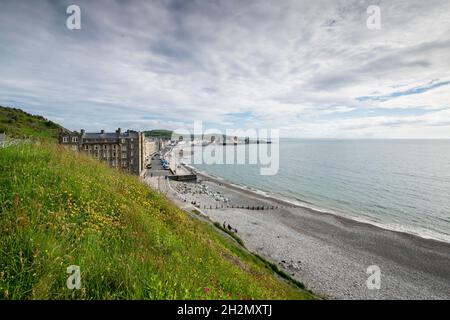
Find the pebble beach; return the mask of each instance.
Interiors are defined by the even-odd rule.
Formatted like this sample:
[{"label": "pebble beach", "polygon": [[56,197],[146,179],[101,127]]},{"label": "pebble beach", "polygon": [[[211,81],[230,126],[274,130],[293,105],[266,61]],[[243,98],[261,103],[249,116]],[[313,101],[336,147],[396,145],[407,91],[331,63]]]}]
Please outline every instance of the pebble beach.
[{"label": "pebble beach", "polygon": [[[146,179],[147,183],[157,187],[183,209],[195,209],[206,215],[213,221],[233,228],[249,250],[262,256],[273,262],[313,292],[326,299],[450,299],[450,244],[434,240],[426,239],[404,233],[387,230],[372,225],[317,211],[233,185],[221,180],[209,176],[198,174],[198,182],[182,182],[155,177]],[[379,267],[381,274],[380,289],[369,289],[366,283],[370,275],[366,270],[373,265]]]}]

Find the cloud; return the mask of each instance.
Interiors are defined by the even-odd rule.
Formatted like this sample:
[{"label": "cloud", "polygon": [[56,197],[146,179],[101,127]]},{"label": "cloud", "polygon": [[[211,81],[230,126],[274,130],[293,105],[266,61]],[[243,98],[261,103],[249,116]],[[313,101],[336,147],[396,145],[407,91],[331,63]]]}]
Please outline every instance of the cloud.
[{"label": "cloud", "polygon": [[[447,0],[378,2],[381,9],[382,29],[375,31],[366,29],[367,7],[377,3],[356,0],[341,2],[324,0],[315,2],[292,0],[272,2],[259,0],[175,1],[77,1],[82,11],[82,29],[70,31],[65,26],[66,8],[72,1],[41,1],[38,7],[33,1],[10,1],[0,3],[0,104],[17,106],[55,120],[72,129],[84,128],[91,130],[132,127],[136,129],[173,128],[191,125],[194,120],[203,120],[208,127],[281,128],[285,135],[327,137],[406,137],[416,130],[425,137],[450,137],[450,125],[434,120],[433,115],[445,116],[450,102],[447,85],[450,78],[450,49],[449,18],[450,4]],[[401,114],[400,109],[412,110]]]},{"label": "cloud", "polygon": [[431,81],[430,83],[418,87],[414,87],[404,91],[398,91],[391,93],[387,95],[377,96],[373,96],[357,97],[356,99],[359,101],[364,101],[368,100],[375,101],[387,101],[399,97],[411,95],[417,95],[442,86],[446,86],[450,84],[450,81]]}]

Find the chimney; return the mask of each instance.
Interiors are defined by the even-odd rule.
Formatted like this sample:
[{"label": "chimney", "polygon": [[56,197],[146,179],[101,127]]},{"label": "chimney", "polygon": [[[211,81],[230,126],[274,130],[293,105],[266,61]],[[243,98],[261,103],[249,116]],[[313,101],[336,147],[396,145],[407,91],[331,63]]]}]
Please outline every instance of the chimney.
[{"label": "chimney", "polygon": [[102,129],[100,133],[103,134],[106,132]]},{"label": "chimney", "polygon": [[116,131],[116,133],[121,134],[121,128],[118,128]]},{"label": "chimney", "polygon": [[85,134],[85,130],[83,129],[81,129],[80,133],[81,131],[81,135],[84,135]]}]

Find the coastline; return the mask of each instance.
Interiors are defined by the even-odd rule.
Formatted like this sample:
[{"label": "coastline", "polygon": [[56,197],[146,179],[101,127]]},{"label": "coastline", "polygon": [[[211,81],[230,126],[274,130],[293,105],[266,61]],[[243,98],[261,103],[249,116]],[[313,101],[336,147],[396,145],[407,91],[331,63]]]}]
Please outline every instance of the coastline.
[{"label": "coastline", "polygon": [[393,227],[390,225],[368,219],[369,218],[361,218],[317,207],[313,204],[303,200],[293,199],[279,194],[275,194],[262,190],[244,185],[240,185],[229,181],[223,178],[215,176],[199,170],[191,165],[183,164],[182,166],[191,173],[193,173],[207,180],[209,180],[226,185],[228,187],[238,191],[254,193],[262,196],[273,201],[287,205],[292,205],[306,209],[318,214],[332,215],[338,218],[369,225],[385,230],[419,238],[429,240],[450,244],[450,235],[440,233],[426,229],[422,233],[413,228],[400,228],[397,226]]},{"label": "coastline", "polygon": [[[201,194],[196,194],[186,197],[200,203],[200,208],[211,220],[221,223],[225,221],[238,230],[238,235],[250,250],[276,263],[293,277],[305,284],[307,288],[318,294],[330,299],[450,299],[450,245],[442,242],[426,239],[403,233],[382,229],[375,226],[324,213],[320,214],[306,208],[286,206],[275,210],[250,210],[233,208],[207,209],[202,208],[201,204],[209,202]],[[254,204],[283,204],[279,200],[275,202],[259,194],[237,191],[221,182],[209,181],[201,183],[218,192],[234,201],[241,201]],[[381,270],[381,290],[369,290],[366,285],[367,276],[366,271],[370,265],[378,265]],[[170,181],[173,188],[187,183]]]},{"label": "coastline", "polygon": [[[162,180],[158,183],[160,190],[184,210],[192,211],[196,209],[207,215],[210,220],[221,224],[225,222],[238,230],[238,235],[249,250],[273,262],[295,279],[305,284],[306,288],[322,297],[332,299],[450,299],[450,244],[437,240],[424,238],[408,233],[390,230],[368,223],[298,205],[287,200],[274,197],[268,194],[243,187],[201,172],[190,166],[184,164],[184,170],[197,173],[199,179],[199,183]],[[379,290],[369,290],[366,283],[369,276],[366,272],[368,267],[376,264],[381,269],[381,286]],[[252,207],[265,206],[264,210],[248,210]]]}]

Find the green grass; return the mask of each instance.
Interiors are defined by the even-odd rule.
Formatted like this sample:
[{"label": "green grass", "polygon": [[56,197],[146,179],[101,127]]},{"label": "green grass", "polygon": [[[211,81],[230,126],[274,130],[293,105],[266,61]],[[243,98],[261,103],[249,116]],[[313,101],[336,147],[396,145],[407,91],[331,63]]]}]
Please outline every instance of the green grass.
[{"label": "green grass", "polygon": [[[296,286],[304,291],[305,287],[304,284],[300,282],[293,278],[284,271],[279,269],[277,265],[256,254],[252,254],[255,259],[255,261],[259,261],[265,265],[267,269],[272,270],[276,274],[282,278]],[[218,222],[214,222],[213,225],[217,228],[226,233],[234,239],[241,247],[245,248],[245,244],[242,240],[236,233],[225,228]],[[200,212],[196,210],[192,210],[194,211]]]},{"label": "green grass", "polygon": [[214,226],[215,226],[219,229],[226,233],[234,239],[240,245],[245,248],[245,246],[241,238],[234,233],[234,232],[227,229],[223,227],[220,223],[216,222],[214,222]]},{"label": "green grass", "polygon": [[[35,143],[23,143],[0,150],[0,299],[240,299],[307,299],[314,298],[311,294],[284,280],[263,260],[245,251],[231,239],[219,233],[213,225],[200,221],[177,208],[163,196],[139,182],[137,177],[121,173],[84,155],[65,150],[54,143],[39,142]],[[66,268],[70,265],[78,265],[81,269],[81,290],[70,291],[66,287]]]},{"label": "green grass", "polygon": [[153,137],[170,139],[172,136],[173,131],[161,129],[157,129],[159,130],[154,130],[144,131],[146,137]]},{"label": "green grass", "polygon": [[62,127],[59,125],[41,116],[32,115],[21,110],[20,109],[4,107],[0,106],[0,133],[5,133],[9,136],[15,138],[31,137],[49,140],[57,141],[59,132]]}]

